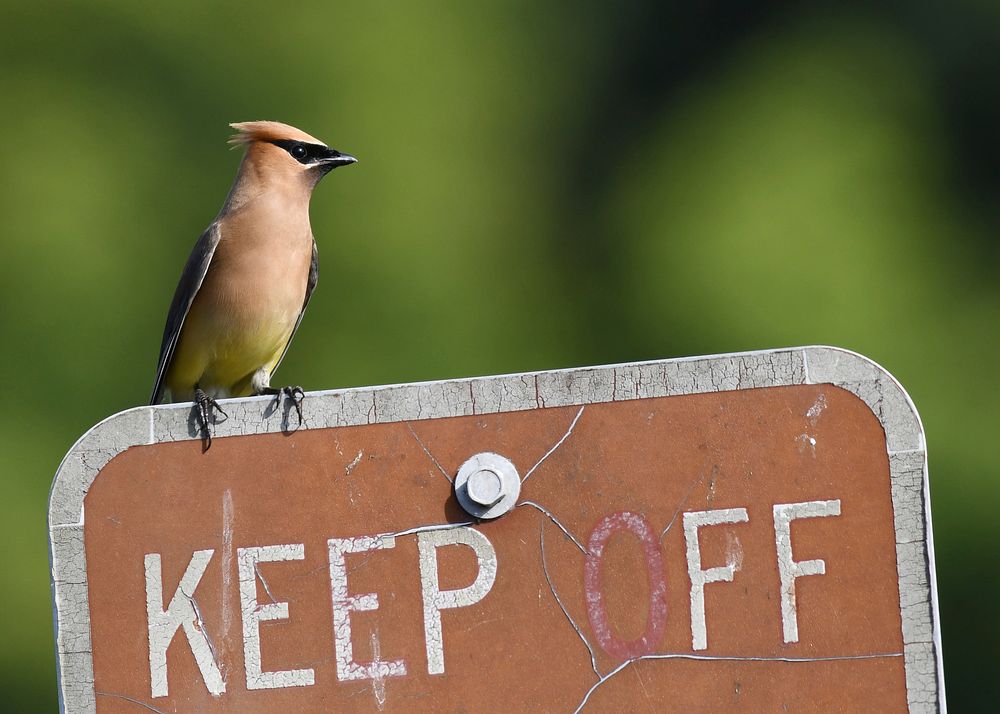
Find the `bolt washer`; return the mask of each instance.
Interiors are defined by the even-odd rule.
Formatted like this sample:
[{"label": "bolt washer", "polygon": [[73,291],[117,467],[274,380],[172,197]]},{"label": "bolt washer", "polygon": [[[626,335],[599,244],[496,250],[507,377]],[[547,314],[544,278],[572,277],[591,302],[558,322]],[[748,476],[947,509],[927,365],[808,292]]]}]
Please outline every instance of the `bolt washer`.
[{"label": "bolt washer", "polygon": [[482,452],[471,457],[461,466],[455,479],[454,488],[456,497],[463,509],[471,515],[479,519],[495,519],[509,512],[515,505],[520,493],[521,479],[513,463],[505,457],[491,452]]}]

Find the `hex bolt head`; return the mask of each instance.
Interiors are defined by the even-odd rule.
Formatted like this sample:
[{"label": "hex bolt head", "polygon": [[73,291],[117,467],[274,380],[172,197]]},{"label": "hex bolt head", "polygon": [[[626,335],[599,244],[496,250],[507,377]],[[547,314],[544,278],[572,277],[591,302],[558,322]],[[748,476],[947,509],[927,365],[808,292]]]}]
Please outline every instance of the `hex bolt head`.
[{"label": "hex bolt head", "polygon": [[465,511],[477,518],[488,519],[499,517],[513,508],[520,493],[520,477],[512,462],[503,456],[489,452],[483,452],[470,457],[460,468],[454,483],[456,498]]},{"label": "hex bolt head", "polygon": [[499,502],[504,496],[502,477],[491,469],[482,469],[470,475],[465,487],[470,498],[478,504],[488,508]]}]

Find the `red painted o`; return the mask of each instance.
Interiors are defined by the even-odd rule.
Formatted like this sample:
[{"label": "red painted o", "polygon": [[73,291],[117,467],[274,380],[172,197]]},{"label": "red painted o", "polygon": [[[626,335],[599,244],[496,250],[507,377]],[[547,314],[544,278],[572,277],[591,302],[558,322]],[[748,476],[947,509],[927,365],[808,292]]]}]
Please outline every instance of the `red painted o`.
[{"label": "red painted o", "polygon": [[[662,558],[658,539],[646,519],[641,514],[624,511],[607,516],[599,522],[591,534],[588,546],[589,554],[585,561],[584,583],[588,617],[598,643],[603,650],[616,659],[625,660],[654,652],[662,637],[666,621],[665,582]],[[620,531],[628,531],[638,538],[643,547],[649,584],[649,598],[646,631],[637,639],[626,642],[613,633],[609,623],[600,582],[601,561],[604,549],[611,536]]]}]

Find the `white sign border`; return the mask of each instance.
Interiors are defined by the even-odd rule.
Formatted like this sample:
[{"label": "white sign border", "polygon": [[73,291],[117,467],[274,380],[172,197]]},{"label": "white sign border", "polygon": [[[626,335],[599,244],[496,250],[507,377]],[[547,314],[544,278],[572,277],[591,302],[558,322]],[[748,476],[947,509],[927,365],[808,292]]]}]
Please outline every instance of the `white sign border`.
[{"label": "white sign border", "polygon": [[[884,368],[857,353],[830,346],[793,348],[499,376],[313,392],[308,393],[302,430],[429,419],[670,396],[807,384],[834,384],[855,394],[868,405],[885,429],[893,502],[907,695],[910,712],[946,712],[925,438],[918,413],[902,386]],[[51,576],[60,712],[96,712],[84,535],[84,497],[103,466],[131,446],[199,439],[190,404],[139,407],[120,412],[95,425],[78,440],[61,463],[50,490],[48,517]],[[216,426],[216,438],[280,432],[289,415],[275,408],[272,396],[224,401],[229,418]]]}]

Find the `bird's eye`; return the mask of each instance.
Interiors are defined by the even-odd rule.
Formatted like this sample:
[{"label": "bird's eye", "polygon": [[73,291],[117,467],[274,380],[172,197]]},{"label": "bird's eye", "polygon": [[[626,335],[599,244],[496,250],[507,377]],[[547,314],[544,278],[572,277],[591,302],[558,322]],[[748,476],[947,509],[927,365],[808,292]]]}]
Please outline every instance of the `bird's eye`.
[{"label": "bird's eye", "polygon": [[295,145],[290,151],[291,156],[297,160],[301,162],[307,157],[308,151],[304,146],[300,145]]}]

